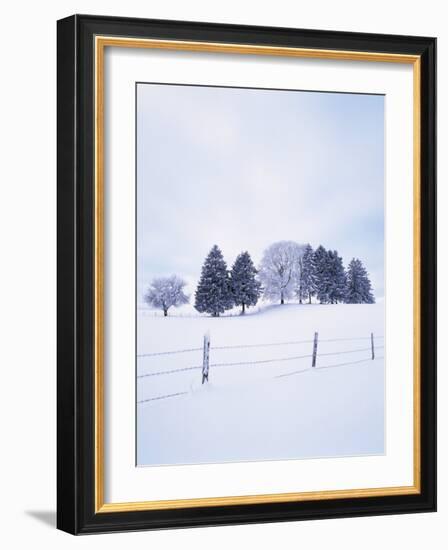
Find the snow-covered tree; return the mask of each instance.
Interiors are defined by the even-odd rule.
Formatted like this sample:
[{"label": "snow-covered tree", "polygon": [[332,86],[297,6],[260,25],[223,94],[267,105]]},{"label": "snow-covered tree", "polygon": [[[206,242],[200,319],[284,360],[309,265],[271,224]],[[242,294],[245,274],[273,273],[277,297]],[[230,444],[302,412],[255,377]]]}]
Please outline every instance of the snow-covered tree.
[{"label": "snow-covered tree", "polygon": [[327,251],[321,244],[314,252],[312,260],[314,279],[314,288],[316,296],[320,303],[327,303],[330,301],[329,296],[329,288],[330,284],[329,275],[330,277],[329,268],[329,260]]},{"label": "snow-covered tree", "polygon": [[321,244],[314,253],[312,262],[313,266],[314,288],[319,302],[324,304],[326,303],[335,304],[339,302],[344,301],[346,289],[346,276],[342,259],[336,250],[326,250]]},{"label": "snow-covered tree", "polygon": [[304,252],[304,246],[292,241],[280,241],[272,244],[265,251],[260,266],[259,275],[264,291],[264,297],[270,300],[280,300],[280,304],[284,304],[285,300],[292,297],[297,283],[297,276],[299,268],[299,260]]},{"label": "snow-covered tree", "polygon": [[166,277],[154,278],[151,283],[144,297],[145,302],[152,307],[163,310],[164,316],[168,316],[168,309],[171,307],[177,307],[189,302],[189,298],[184,292],[184,288],[187,283],[176,275]]},{"label": "snow-covered tree", "polygon": [[313,260],[313,250],[310,244],[307,244],[302,255],[299,260],[299,275],[296,290],[296,294],[299,299],[299,304],[304,300],[308,300],[311,304],[311,297],[315,294]]},{"label": "snow-covered tree", "polygon": [[234,304],[242,307],[241,314],[244,314],[247,306],[255,306],[261,294],[261,283],[256,279],[257,271],[248,252],[246,251],[238,255],[232,267],[230,275],[231,279],[231,288]]},{"label": "snow-covered tree", "polygon": [[375,299],[373,294],[370,280],[367,271],[360,260],[356,258],[353,258],[348,266],[346,278],[347,280],[346,284],[345,299],[345,303],[356,304],[364,303],[369,304],[375,303]]},{"label": "snow-covered tree", "polygon": [[217,245],[214,245],[205,260],[202,269],[200,278],[195,295],[195,307],[197,311],[208,313],[216,317],[233,306],[233,299],[231,291],[229,274],[227,270],[227,266],[221,251]]},{"label": "snow-covered tree", "polygon": [[330,249],[327,253],[328,282],[327,293],[328,301],[333,304],[344,301],[346,290],[346,275],[342,259],[336,250],[332,251]]}]

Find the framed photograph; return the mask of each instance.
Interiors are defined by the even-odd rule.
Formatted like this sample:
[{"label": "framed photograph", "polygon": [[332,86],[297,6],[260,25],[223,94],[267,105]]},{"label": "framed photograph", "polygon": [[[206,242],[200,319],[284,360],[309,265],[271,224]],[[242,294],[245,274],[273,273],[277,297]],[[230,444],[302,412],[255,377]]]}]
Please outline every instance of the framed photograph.
[{"label": "framed photograph", "polygon": [[435,38],[431,38],[75,15],[58,23],[58,528],[73,534],[433,511],[436,507],[436,397]]}]

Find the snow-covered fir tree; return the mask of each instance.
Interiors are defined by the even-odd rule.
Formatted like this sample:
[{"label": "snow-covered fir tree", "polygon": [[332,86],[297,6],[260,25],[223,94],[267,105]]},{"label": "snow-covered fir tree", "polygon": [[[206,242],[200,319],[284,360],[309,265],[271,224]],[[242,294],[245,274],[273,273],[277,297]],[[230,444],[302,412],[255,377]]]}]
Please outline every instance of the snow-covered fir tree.
[{"label": "snow-covered fir tree", "polygon": [[230,275],[231,281],[231,288],[234,304],[241,307],[241,314],[244,314],[247,307],[256,305],[261,293],[261,283],[256,279],[257,271],[248,252],[246,251],[238,255],[232,267]]},{"label": "snow-covered fir tree", "polygon": [[327,259],[328,279],[327,296],[329,303],[336,304],[339,302],[343,302],[345,298],[346,288],[346,275],[342,259],[338,254],[336,250],[327,250]]},{"label": "snow-covered fir tree", "polygon": [[304,251],[304,246],[292,241],[280,241],[272,244],[265,250],[260,265],[259,276],[264,290],[263,297],[269,300],[279,300],[282,305],[294,295],[294,290],[297,284],[298,262]]},{"label": "snow-covered fir tree", "polygon": [[303,255],[298,257],[297,264],[297,268],[295,293],[298,299],[299,299],[299,303],[302,304],[303,302],[304,295],[303,290],[303,283],[302,279],[303,273]]},{"label": "snow-covered fir tree", "polygon": [[312,261],[314,280],[314,286],[315,294],[320,303],[329,303],[330,281],[329,259],[327,250],[321,245],[314,251]]},{"label": "snow-covered fir tree", "polygon": [[314,252],[310,244],[306,244],[303,255],[299,260],[299,273],[296,294],[299,299],[299,304],[306,300],[311,304],[311,299],[315,292],[314,278],[313,257]]},{"label": "snow-covered fir tree", "polygon": [[195,295],[195,306],[196,310],[202,313],[208,313],[215,317],[233,307],[233,299],[230,284],[230,279],[226,264],[221,251],[217,245],[214,245],[205,260],[202,269],[200,278]]},{"label": "snow-covered fir tree", "polygon": [[353,258],[348,266],[346,278],[345,302],[351,304],[363,304],[361,303],[370,304],[375,303],[375,299],[373,294],[370,280],[367,271],[360,260],[356,258]]},{"label": "snow-covered fir tree", "polygon": [[144,297],[145,302],[152,307],[163,310],[164,316],[168,316],[168,311],[170,307],[177,307],[189,302],[189,298],[184,292],[184,288],[187,283],[179,277],[175,275],[167,277],[154,278]]}]

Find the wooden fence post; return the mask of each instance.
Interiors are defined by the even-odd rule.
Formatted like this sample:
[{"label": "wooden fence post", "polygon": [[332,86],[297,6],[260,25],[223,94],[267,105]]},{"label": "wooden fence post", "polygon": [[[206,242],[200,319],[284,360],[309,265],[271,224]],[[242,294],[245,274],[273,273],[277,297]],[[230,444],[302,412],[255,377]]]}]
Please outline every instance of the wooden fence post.
[{"label": "wooden fence post", "polygon": [[210,343],[210,337],[209,333],[204,334],[203,349],[203,354],[202,377],[202,384],[204,384],[205,380],[208,382],[209,370],[209,365]]},{"label": "wooden fence post", "polygon": [[375,358],[374,340],[374,335],[372,331],[371,336],[371,357],[373,361]]},{"label": "wooden fence post", "polygon": [[316,367],[317,352],[318,342],[318,333],[316,332],[315,331],[314,336],[313,350],[312,359],[312,367]]}]

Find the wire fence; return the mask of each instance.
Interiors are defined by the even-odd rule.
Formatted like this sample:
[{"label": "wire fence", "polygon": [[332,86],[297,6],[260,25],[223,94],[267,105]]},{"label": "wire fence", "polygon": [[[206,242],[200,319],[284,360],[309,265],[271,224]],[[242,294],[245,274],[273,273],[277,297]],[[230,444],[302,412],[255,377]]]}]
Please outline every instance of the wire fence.
[{"label": "wire fence", "polygon": [[[259,348],[266,347],[285,346],[305,344],[314,342],[313,338],[307,340],[285,341],[281,342],[269,343],[245,344],[222,346],[210,346],[210,350],[229,350],[236,349]],[[179,354],[185,353],[203,351],[203,347],[199,348],[190,348],[142,354],[138,354],[136,358],[149,358],[159,356]],[[318,340],[321,343],[326,343],[350,341],[369,340],[372,338],[368,337],[343,338],[323,339]],[[383,339],[383,336],[376,336],[375,339]]]},{"label": "wire fence", "polygon": [[[160,370],[137,375],[137,381],[146,378],[164,376],[196,370],[202,370],[202,383],[208,380],[209,369],[228,367],[250,367],[310,359],[312,360],[311,365],[307,367],[273,376],[276,378],[283,378],[315,370],[327,369],[365,363],[377,359],[383,359],[383,357],[375,356],[377,350],[383,350],[385,345],[379,345],[375,342],[384,340],[384,336],[374,336],[373,332],[368,336],[322,339],[318,339],[318,333],[314,333],[314,339],[255,344],[243,344],[223,346],[211,346],[209,334],[204,336],[204,347],[190,348],[136,355],[140,358],[146,358],[195,352],[203,352],[203,360],[202,364],[165,370]],[[209,363],[209,355],[215,350],[230,350],[313,344],[313,353],[248,361],[224,362]],[[366,347],[318,353],[318,344],[327,343],[349,342],[370,341],[370,346]],[[344,355],[370,352],[370,357],[348,362],[320,366],[316,365],[317,358]],[[181,391],[147,398],[136,402],[140,404],[187,395],[190,391]],[[207,344],[207,353],[204,351]]]}]

